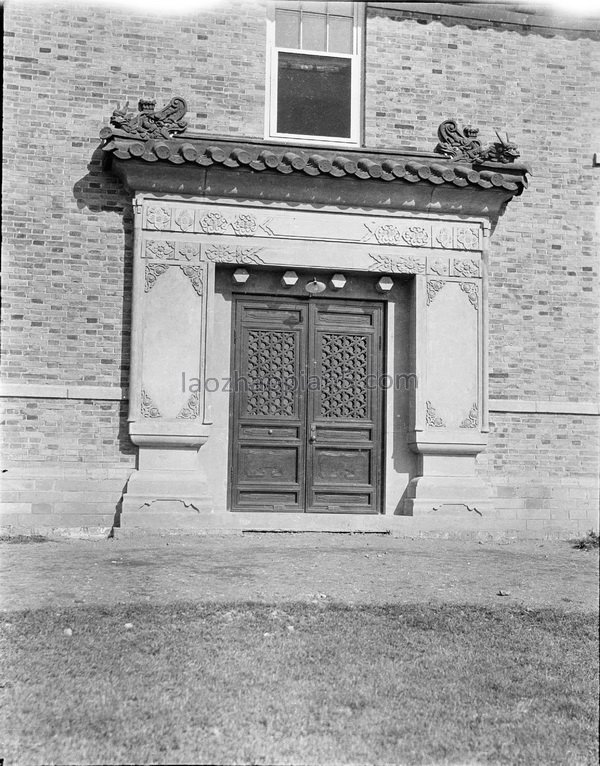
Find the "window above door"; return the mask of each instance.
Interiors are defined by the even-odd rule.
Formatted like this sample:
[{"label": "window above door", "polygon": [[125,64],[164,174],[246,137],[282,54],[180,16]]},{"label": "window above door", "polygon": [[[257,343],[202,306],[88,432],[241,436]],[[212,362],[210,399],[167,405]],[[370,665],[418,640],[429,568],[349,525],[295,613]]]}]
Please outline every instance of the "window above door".
[{"label": "window above door", "polygon": [[267,59],[266,138],[294,141],[355,145],[360,144],[360,123],[362,88],[362,9],[359,3],[345,2],[290,2],[278,2],[271,6],[268,20]]}]

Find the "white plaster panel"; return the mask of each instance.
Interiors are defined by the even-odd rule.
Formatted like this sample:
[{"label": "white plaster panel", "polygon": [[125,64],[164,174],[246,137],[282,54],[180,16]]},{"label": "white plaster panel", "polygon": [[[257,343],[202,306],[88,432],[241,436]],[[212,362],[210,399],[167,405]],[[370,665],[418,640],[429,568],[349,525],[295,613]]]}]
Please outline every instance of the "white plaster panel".
[{"label": "white plaster panel", "polygon": [[188,278],[178,266],[171,266],[159,277],[151,289],[144,295],[143,316],[143,337],[142,386],[162,418],[176,418],[188,402],[190,394],[182,390],[182,372],[186,373],[187,377],[199,377],[202,321],[202,298],[197,294]]},{"label": "white plaster panel", "polygon": [[443,287],[437,291],[427,308],[427,383],[426,400],[430,402],[436,416],[443,421],[443,426],[451,429],[460,427],[468,417],[473,405],[478,402],[478,311],[458,282],[445,281]]}]

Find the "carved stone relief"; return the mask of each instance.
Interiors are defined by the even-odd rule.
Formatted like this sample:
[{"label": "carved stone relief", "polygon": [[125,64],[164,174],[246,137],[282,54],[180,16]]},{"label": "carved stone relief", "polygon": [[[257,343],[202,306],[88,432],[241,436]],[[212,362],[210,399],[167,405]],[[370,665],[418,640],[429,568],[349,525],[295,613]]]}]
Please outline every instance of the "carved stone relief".
[{"label": "carved stone relief", "polygon": [[439,291],[444,287],[445,283],[443,280],[437,280],[431,279],[427,281],[427,305],[430,305]]},{"label": "carved stone relief", "polygon": [[455,235],[457,244],[459,248],[469,250],[475,250],[479,248],[479,229],[475,227],[462,227],[456,229]]},{"label": "carved stone relief", "polygon": [[445,258],[428,258],[428,272],[436,274],[439,276],[449,276],[449,260],[446,256]]},{"label": "carved stone relief", "polygon": [[460,424],[460,428],[477,428],[478,424],[478,407],[477,403],[474,403],[470,410],[468,415]]},{"label": "carved stone relief", "polygon": [[424,273],[425,269],[425,258],[417,258],[410,256],[388,255],[369,253],[369,257],[375,262],[369,268],[370,271],[393,273],[416,274]]},{"label": "carved stone relief", "polygon": [[162,416],[159,410],[154,404],[150,396],[146,391],[143,386],[141,389],[141,408],[140,406],[141,415],[145,418],[158,418]]},{"label": "carved stone relief", "polygon": [[170,228],[171,218],[171,212],[168,207],[156,206],[148,206],[146,214],[146,227],[150,229],[161,230],[167,230]]},{"label": "carved stone relief", "polygon": [[189,278],[193,288],[199,296],[203,296],[203,279],[202,266],[198,265],[196,266],[181,264],[151,263],[146,263],[145,270],[145,286],[144,290],[146,293],[150,291],[159,277],[166,272],[170,265],[180,268],[185,275]]},{"label": "carved stone relief", "polygon": [[181,410],[177,416],[178,419],[194,419],[198,417],[199,413],[199,396],[198,392],[194,392],[189,398],[185,406]]},{"label": "carved stone relief", "polygon": [[448,248],[452,248],[453,244],[453,232],[452,228],[444,227],[438,231],[435,237],[435,242],[441,247],[446,249]]},{"label": "carved stone relief", "polygon": [[154,285],[159,277],[169,268],[169,264],[153,263],[147,263],[145,267],[145,284],[144,291],[147,293]]},{"label": "carved stone relief", "polygon": [[479,264],[476,260],[470,259],[461,259],[455,258],[453,262],[453,275],[463,277],[478,277],[480,274],[480,269]]},{"label": "carved stone relief", "polygon": [[247,248],[224,245],[210,245],[204,249],[204,254],[207,259],[213,262],[220,263],[237,263],[249,265],[254,264],[262,264],[264,261],[259,254],[263,248]]},{"label": "carved stone relief", "polygon": [[443,420],[437,413],[437,412],[430,401],[426,401],[426,423],[428,427],[438,428],[445,427],[445,424]]},{"label": "carved stone relief", "polygon": [[461,289],[467,296],[472,306],[478,311],[479,306],[478,299],[478,288],[477,284],[470,282],[460,282],[459,284]]},{"label": "carved stone relief", "polygon": [[203,281],[202,266],[187,266],[181,265],[180,267],[182,271],[189,279],[195,291],[199,296],[203,296]]},{"label": "carved stone relief", "polygon": [[429,246],[430,237],[429,234],[425,228],[418,226],[412,226],[405,231],[402,236],[406,243],[412,246]]}]

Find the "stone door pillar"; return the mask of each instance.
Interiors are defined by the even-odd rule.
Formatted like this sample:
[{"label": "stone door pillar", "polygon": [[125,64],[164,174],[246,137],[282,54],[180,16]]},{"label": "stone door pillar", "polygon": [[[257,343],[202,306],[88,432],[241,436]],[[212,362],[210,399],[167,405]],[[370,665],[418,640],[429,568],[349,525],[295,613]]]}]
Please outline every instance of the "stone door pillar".
[{"label": "stone door pillar", "polygon": [[[200,247],[181,235],[166,241],[155,238],[153,231],[165,227],[164,216],[171,216],[171,210],[159,204],[145,204],[138,197],[134,202],[135,221],[129,423],[129,437],[139,447],[138,466],[129,481],[123,503],[128,522],[135,521],[136,514],[143,513],[146,520],[168,507],[169,514],[213,509],[198,453],[210,435],[210,417],[203,385],[213,290],[214,266],[200,261]],[[193,219],[178,221],[181,233],[192,227]],[[196,387],[189,385],[194,379],[199,382]]]},{"label": "stone door pillar", "polygon": [[460,230],[466,247],[474,252],[428,260],[427,274],[415,276],[413,302],[414,311],[413,334],[414,365],[418,383],[414,396],[411,428],[408,438],[410,448],[418,454],[418,476],[410,481],[405,502],[405,514],[415,516],[427,511],[436,511],[443,507],[460,505],[480,513],[490,505],[487,487],[475,473],[475,458],[487,445],[487,407],[485,259],[484,254],[489,231],[482,225],[473,224]]}]

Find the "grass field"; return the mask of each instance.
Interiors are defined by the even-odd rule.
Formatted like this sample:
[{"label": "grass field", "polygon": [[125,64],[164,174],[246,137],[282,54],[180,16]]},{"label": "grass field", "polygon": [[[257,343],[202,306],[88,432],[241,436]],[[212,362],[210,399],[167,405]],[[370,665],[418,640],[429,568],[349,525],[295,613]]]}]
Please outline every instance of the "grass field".
[{"label": "grass field", "polygon": [[2,754],[6,764],[99,763],[435,764],[597,764],[597,617],[589,615],[508,607],[408,605],[353,607],[323,601],[279,606],[255,604],[83,607],[14,613],[2,617]]}]

